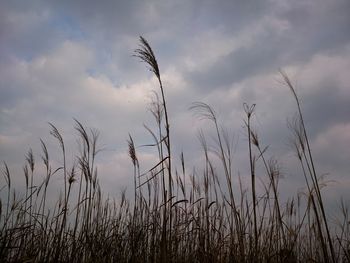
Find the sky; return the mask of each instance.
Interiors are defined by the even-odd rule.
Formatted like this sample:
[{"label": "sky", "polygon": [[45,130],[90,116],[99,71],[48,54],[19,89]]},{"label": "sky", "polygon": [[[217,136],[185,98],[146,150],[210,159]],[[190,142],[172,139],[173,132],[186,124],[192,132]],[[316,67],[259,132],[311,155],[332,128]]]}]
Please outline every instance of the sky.
[{"label": "sky", "polygon": [[[68,150],[68,159],[72,160],[77,153],[77,145],[74,118],[89,128],[98,129],[100,152],[97,160],[100,183],[105,195],[116,196],[125,186],[132,191],[133,169],[128,155],[127,140],[130,132],[137,146],[152,143],[152,138],[143,126],[156,127],[149,110],[153,92],[158,90],[156,79],[143,63],[133,56],[134,50],[139,47],[139,35],[145,37],[153,48],[158,61],[168,105],[174,163],[177,163],[183,150],[189,172],[203,173],[203,156],[197,133],[202,129],[212,145],[213,127],[211,123],[200,119],[189,109],[193,102],[206,102],[216,111],[219,123],[232,134],[234,145],[234,173],[242,176],[244,184],[249,190],[249,170],[248,150],[243,103],[256,104],[252,123],[263,145],[268,145],[267,156],[277,159],[283,175],[280,182],[280,194],[287,196],[302,192],[305,186],[295,153],[289,143],[292,134],[286,125],[295,115],[297,109],[292,96],[278,72],[281,68],[288,74],[300,98],[318,174],[324,176],[329,185],[323,190],[329,206],[337,206],[341,197],[350,202],[350,125],[350,2],[346,0],[317,0],[288,1],[284,0],[246,1],[233,0],[125,1],[114,0],[30,1],[5,0],[0,3],[0,160],[7,163],[11,171],[13,184],[22,187],[24,183],[23,167],[27,151],[32,148],[38,163],[37,180],[44,177],[40,166],[40,138],[47,143],[53,167],[59,167],[62,163],[57,142],[50,134],[49,122],[54,124],[64,137]],[[156,152],[144,147],[137,147],[142,170],[146,171],[157,162]],[[62,184],[63,178],[58,176],[53,179],[53,185]],[[5,182],[1,177],[1,189]],[[258,174],[262,179],[266,174]]]}]

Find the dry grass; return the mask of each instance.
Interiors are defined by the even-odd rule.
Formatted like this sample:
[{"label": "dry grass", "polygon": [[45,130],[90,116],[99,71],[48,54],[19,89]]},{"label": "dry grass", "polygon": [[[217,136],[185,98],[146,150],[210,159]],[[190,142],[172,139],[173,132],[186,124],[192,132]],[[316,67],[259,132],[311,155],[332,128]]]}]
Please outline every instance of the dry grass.
[{"label": "dry grass", "polygon": [[[124,191],[117,202],[102,197],[95,161],[98,150],[97,146],[98,132],[86,128],[76,120],[76,127],[81,145],[81,149],[71,167],[67,167],[65,142],[57,128],[51,123],[51,133],[58,143],[62,153],[61,167],[52,168],[48,151],[43,140],[41,161],[45,171],[44,179],[41,184],[35,186],[33,178],[37,176],[35,156],[31,150],[27,153],[24,168],[26,185],[24,194],[19,196],[11,183],[10,169],[4,164],[3,169],[6,185],[0,190],[7,194],[0,207],[0,262],[209,262],[349,262],[350,236],[348,207],[342,202],[341,212],[343,217],[333,231],[326,215],[319,181],[312,155],[299,100],[291,83],[285,73],[281,72],[285,82],[292,92],[297,104],[298,117],[291,126],[295,139],[293,143],[299,160],[307,188],[305,195],[297,195],[284,202],[280,199],[278,187],[279,167],[277,161],[266,158],[266,151],[251,124],[254,106],[244,105],[248,140],[248,154],[251,177],[251,192],[247,194],[240,179],[232,170],[233,154],[231,139],[220,127],[214,111],[208,104],[195,103],[191,108],[214,125],[217,146],[213,152],[202,132],[199,136],[204,158],[201,174],[187,172],[184,154],[180,154],[181,166],[176,170],[171,164],[172,158],[169,123],[164,91],[157,61],[151,48],[145,39],[141,37],[141,44],[135,55],[146,62],[159,81],[160,96],[156,95],[151,111],[158,125],[153,129],[145,127],[155,141],[148,146],[156,149],[160,161],[145,173],[141,173],[134,140],[129,136],[129,153],[134,170],[134,201],[128,201]],[[63,177],[63,185],[60,197],[53,208],[47,204],[47,189],[53,175]],[[265,176],[267,181],[262,192],[256,189],[256,180]],[[235,192],[233,185],[234,177],[239,178],[240,192]],[[266,172],[257,171],[256,166],[260,161]],[[227,190],[223,189],[222,182],[227,185]]]}]

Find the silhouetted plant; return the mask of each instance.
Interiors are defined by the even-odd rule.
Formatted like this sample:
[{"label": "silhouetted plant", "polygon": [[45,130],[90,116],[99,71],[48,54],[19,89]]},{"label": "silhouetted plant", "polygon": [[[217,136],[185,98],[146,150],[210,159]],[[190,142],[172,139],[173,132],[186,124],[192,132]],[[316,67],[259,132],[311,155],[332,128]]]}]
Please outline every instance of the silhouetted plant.
[{"label": "silhouetted plant", "polygon": [[[341,218],[332,232],[321,194],[322,185],[317,174],[299,100],[294,88],[286,74],[281,72],[283,79],[292,92],[297,104],[298,116],[290,126],[294,135],[293,146],[296,152],[306,184],[307,190],[285,201],[280,198],[278,186],[280,171],[277,160],[267,158],[268,152],[257,132],[252,127],[252,117],[256,106],[244,104],[248,142],[247,160],[249,159],[251,194],[247,191],[240,175],[233,172],[233,152],[232,140],[226,131],[222,128],[213,108],[202,102],[194,103],[190,109],[213,124],[215,134],[213,146],[201,130],[198,136],[203,152],[203,166],[188,173],[185,154],[180,154],[180,168],[172,167],[173,156],[171,151],[170,129],[166,102],[158,64],[153,51],[147,41],[140,37],[140,48],[135,51],[135,55],[148,65],[158,81],[160,95],[156,91],[150,110],[156,121],[156,128],[144,126],[154,142],[143,146],[154,147],[158,155],[158,162],[145,172],[140,171],[138,155],[134,140],[130,134],[127,143],[133,169],[134,193],[133,201],[129,201],[124,190],[118,199],[111,199],[103,195],[99,182],[96,163],[98,132],[75,120],[75,128],[77,132],[80,149],[73,160],[67,160],[67,147],[59,130],[50,122],[51,133],[57,141],[61,154],[58,167],[54,167],[45,143],[41,140],[42,155],[39,160],[31,149],[27,152],[23,169],[25,184],[25,193],[17,191],[10,168],[4,163],[2,171],[5,183],[0,189],[5,199],[0,201],[0,262],[209,262],[350,262],[350,229],[348,207],[341,201]],[[54,175],[63,177],[63,186],[54,206],[48,203],[48,188]],[[236,178],[239,183],[236,189],[233,184]],[[262,164],[263,169],[257,169],[256,164]],[[260,178],[262,189],[256,185]]]}]

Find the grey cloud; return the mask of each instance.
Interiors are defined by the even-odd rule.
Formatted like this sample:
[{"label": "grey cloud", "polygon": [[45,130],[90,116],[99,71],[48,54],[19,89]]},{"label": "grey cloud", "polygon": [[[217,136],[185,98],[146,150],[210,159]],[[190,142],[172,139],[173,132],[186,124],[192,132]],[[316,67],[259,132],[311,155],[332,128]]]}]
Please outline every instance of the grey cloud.
[{"label": "grey cloud", "polygon": [[[102,146],[107,148],[101,157],[101,175],[109,191],[115,191],[110,185],[128,184],[127,176],[129,161],[125,156],[127,135],[130,131],[138,145],[148,143],[150,138],[142,127],[142,122],[152,126],[154,122],[146,110],[148,99],[145,94],[156,88],[145,66],[131,56],[138,43],[138,35],[145,35],[155,51],[164,79],[170,113],[174,155],[175,159],[183,149],[191,171],[193,165],[199,163],[200,146],[196,139],[196,129],[200,127],[210,134],[210,123],[197,121],[187,109],[192,101],[204,101],[210,103],[218,111],[220,120],[228,129],[236,134],[238,142],[235,159],[240,167],[233,168],[245,174],[246,168],[247,140],[243,126],[244,114],[242,108],[242,102],[257,103],[257,117],[254,123],[265,145],[272,145],[268,153],[286,159],[290,158],[290,153],[285,144],[289,136],[286,126],[286,118],[296,110],[287,89],[276,91],[270,88],[271,84],[265,80],[273,78],[279,67],[289,67],[303,68],[316,55],[343,56],[346,52],[343,47],[349,43],[349,3],[345,1],[326,1],[324,6],[315,1],[243,1],[156,1],[144,3],[137,1],[79,1],[34,1],[24,4],[18,1],[2,1],[0,11],[1,31],[0,135],[19,135],[17,143],[0,141],[0,160],[6,159],[20,168],[25,152],[29,146],[40,148],[38,138],[43,136],[49,142],[47,121],[51,121],[70,138],[72,134],[73,116],[89,126],[100,129]],[[323,84],[318,89],[314,88],[315,83],[308,83],[302,97],[303,107],[313,141],[336,125],[349,122],[349,98],[340,87],[336,76],[327,82],[322,77],[326,69],[317,69],[314,78]],[[203,67],[196,56],[190,57],[197,52],[194,39],[216,30],[233,42],[242,41],[236,49],[211,61]],[[339,173],[344,174],[348,166],[336,162],[335,158],[329,158],[328,167],[321,167],[322,171],[342,169]],[[145,157],[144,170],[152,165],[152,153],[141,148]],[[200,66],[194,71],[187,68],[184,62],[189,57]],[[72,43],[78,47],[66,53],[58,52],[65,43]],[[49,59],[49,63],[38,69],[33,66],[40,58]],[[293,173],[292,164],[286,163],[286,174]],[[11,22],[11,15],[20,17],[20,22]],[[291,179],[294,186],[301,182],[298,177]],[[241,34],[247,34],[250,41],[239,38]],[[69,146],[75,147],[74,139],[68,139]],[[178,80],[172,76],[171,69],[180,76]],[[203,37],[204,52],[208,44]],[[23,65],[31,70],[26,71],[18,65]],[[320,155],[320,161],[328,157]],[[86,54],[77,52],[86,49]],[[117,181],[115,175],[123,179]],[[333,132],[328,138],[334,137]],[[334,164],[335,168],[329,169]]]},{"label": "grey cloud", "polygon": [[244,47],[237,50],[228,56],[221,59],[210,67],[209,69],[203,72],[194,72],[188,73],[188,77],[192,79],[193,85],[198,87],[199,89],[208,91],[214,88],[212,87],[226,87],[233,83],[239,82],[255,74],[268,73],[275,71],[278,67],[278,58],[279,60],[278,51],[283,52],[279,47],[275,48],[270,45],[255,45],[252,47],[246,48]]},{"label": "grey cloud", "polygon": [[240,0],[236,1],[213,1],[210,0],[206,1],[198,1],[197,4],[199,11],[201,15],[202,23],[207,26],[212,27],[225,25],[228,34],[239,31],[243,28],[255,21],[260,19],[263,16],[271,12],[272,4],[267,1],[244,1]]},{"label": "grey cloud", "polygon": [[280,13],[277,17],[287,19],[292,27],[290,32],[288,32],[290,41],[294,50],[295,50],[292,55],[307,56],[314,54],[323,50],[338,48],[349,42],[350,36],[347,32],[350,25],[350,19],[347,12],[350,10],[350,3],[347,1],[340,0],[338,1],[326,1],[322,4],[315,1],[303,1],[296,5]]},{"label": "grey cloud", "polygon": [[[313,2],[305,4],[301,3],[293,5],[286,9],[279,10],[276,8],[275,12],[265,15],[265,18],[276,19],[276,23],[287,23],[287,28],[281,31],[276,28],[266,25],[262,32],[252,38],[254,43],[250,46],[244,46],[221,58],[206,69],[193,72],[188,72],[188,78],[192,81],[194,86],[198,86],[201,89],[209,90],[213,87],[227,87],[229,84],[243,80],[248,77],[256,74],[273,72],[290,64],[304,62],[308,61],[311,57],[320,52],[328,52],[340,49],[350,42],[350,36],[347,32],[350,25],[350,18],[347,13],[350,8],[349,3],[345,1],[327,2],[327,9]],[[218,17],[228,30],[235,18],[227,16],[223,15]],[[257,16],[251,20],[259,22],[255,26],[260,26],[259,20],[262,18]]]},{"label": "grey cloud", "polygon": [[0,4],[0,59],[6,61],[15,56],[30,60],[34,58],[41,53],[49,50],[57,46],[66,36],[54,23],[54,18],[51,10],[40,5],[39,1],[35,1],[31,3],[28,1],[24,2],[20,1],[2,1]]},{"label": "grey cloud", "polygon": [[350,98],[342,93],[337,87],[337,82],[326,84],[320,89],[313,93],[309,94],[304,98],[307,102],[304,106],[305,115],[308,123],[310,127],[310,132],[314,135],[330,126],[340,123],[350,123]]}]

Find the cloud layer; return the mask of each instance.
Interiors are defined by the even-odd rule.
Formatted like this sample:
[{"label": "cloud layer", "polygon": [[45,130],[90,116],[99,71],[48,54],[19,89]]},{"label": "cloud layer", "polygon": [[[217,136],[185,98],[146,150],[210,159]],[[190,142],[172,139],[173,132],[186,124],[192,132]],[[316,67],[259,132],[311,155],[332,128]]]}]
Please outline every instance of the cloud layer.
[{"label": "cloud layer", "polygon": [[[55,154],[55,146],[50,137],[47,122],[52,122],[61,130],[71,148],[75,148],[74,118],[100,131],[102,152],[98,160],[101,182],[107,193],[114,194],[131,183],[132,167],[127,155],[126,140],[130,131],[139,146],[152,140],[142,126],[143,122],[151,126],[155,123],[147,110],[157,83],[149,71],[132,56],[134,49],[138,47],[138,36],[143,35],[151,44],[157,56],[166,90],[172,131],[174,157],[184,150],[190,169],[201,160],[199,143],[195,140],[200,128],[211,134],[209,123],[197,120],[188,109],[193,101],[207,102],[217,111],[220,122],[235,135],[237,166],[234,171],[244,174],[247,169],[246,137],[243,127],[243,103],[257,103],[254,124],[265,144],[270,146],[269,155],[278,157],[285,172],[284,184],[287,192],[296,193],[295,188],[302,187],[302,179],[292,160],[294,154],[288,144],[289,131],[286,127],[287,119],[292,119],[296,108],[287,88],[281,84],[278,69],[283,68],[290,76],[300,96],[319,173],[329,174],[329,178],[338,182],[329,188],[327,196],[337,200],[337,191],[345,195],[350,182],[348,178],[350,149],[350,77],[348,73],[350,67],[349,0],[321,1],[259,1],[190,1],[107,1],[1,1],[0,8],[0,158],[14,170],[18,184],[23,179],[21,173],[25,151],[31,147],[40,156],[39,138],[43,138]],[[150,168],[155,158],[151,151],[141,148],[144,169]]]}]

